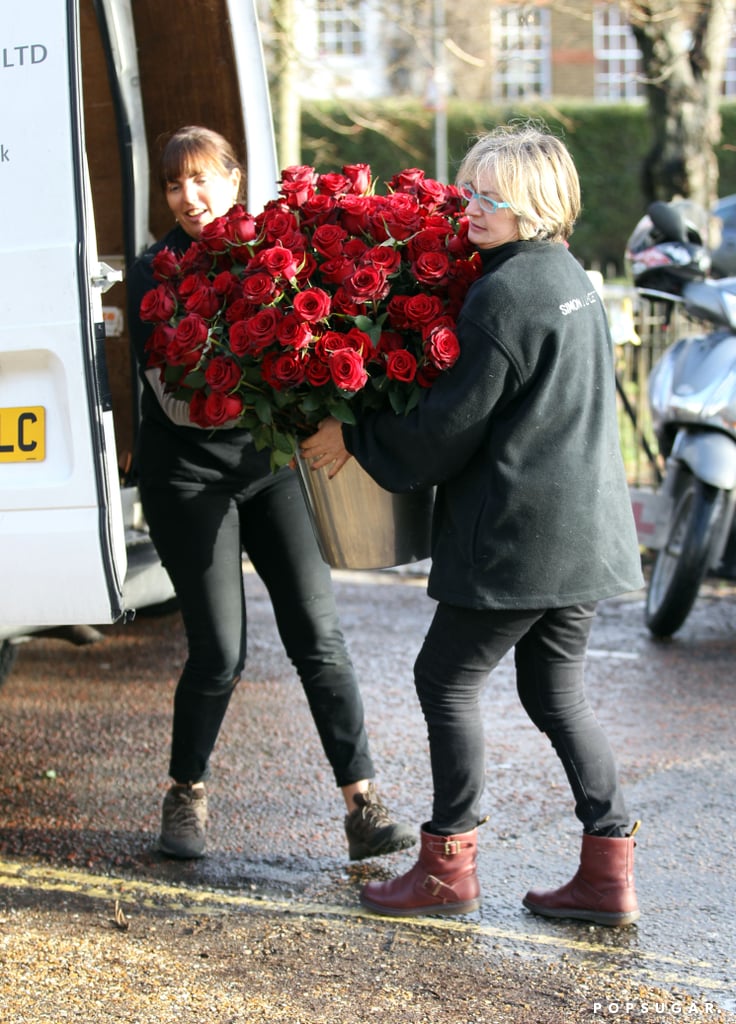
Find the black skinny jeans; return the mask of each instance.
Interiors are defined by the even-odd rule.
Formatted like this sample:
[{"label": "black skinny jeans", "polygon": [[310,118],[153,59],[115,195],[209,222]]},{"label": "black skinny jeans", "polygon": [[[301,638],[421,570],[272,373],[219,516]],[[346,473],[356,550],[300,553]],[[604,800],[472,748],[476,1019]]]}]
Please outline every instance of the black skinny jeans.
[{"label": "black skinny jeans", "polygon": [[584,660],[596,605],[590,604],[550,610],[474,610],[439,604],[415,666],[415,683],[428,731],[434,791],[433,814],[428,830],[448,836],[469,831],[478,824],[485,771],[484,737],[479,701],[488,675],[510,649],[515,648],[517,688],[523,706],[535,726],[548,736],[565,770],[575,799],[575,812],[586,832],[607,835],[623,835],[628,821],[611,747],[587,700],[584,689]]},{"label": "black skinny jeans", "polygon": [[365,727],[362,700],[338,619],[329,568],[321,557],[295,472],[288,468],[245,483],[237,473],[222,473],[219,480],[199,487],[167,478],[160,484],[142,476],[140,489],[143,508],[156,549],[172,580],[180,605],[188,642],[188,656],[175,693],[170,770],[171,777],[178,782],[196,782],[209,777],[209,761],[234,688],[245,664],[247,633],[241,555],[243,549],[267,587],[284,647],[299,675],[318,733],[339,787],[374,775]]}]

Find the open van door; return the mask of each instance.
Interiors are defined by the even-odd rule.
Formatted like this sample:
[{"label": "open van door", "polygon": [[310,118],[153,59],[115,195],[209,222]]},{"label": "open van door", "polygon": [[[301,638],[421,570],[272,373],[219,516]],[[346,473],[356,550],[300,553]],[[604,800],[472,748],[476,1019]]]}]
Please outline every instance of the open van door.
[{"label": "open van door", "polygon": [[116,277],[98,258],[86,158],[80,70],[79,17],[77,0],[36,0],[4,7],[2,86],[0,94],[0,437],[0,620],[3,625],[110,623],[123,615],[123,583],[126,571],[126,550],[110,398],[105,367],[102,293]]},{"label": "open van door", "polygon": [[5,13],[0,58],[0,349],[0,680],[10,671],[17,641],[51,627],[110,623],[142,609],[169,610],[176,596],[149,537],[138,495],[135,459],[139,389],[127,332],[127,294],[123,269],[170,224],[170,212],[150,173],[150,157],[162,136],[186,123],[203,123],[225,134],[246,159],[249,208],[256,213],[276,194],[278,176],[269,93],[255,0],[32,0]]}]

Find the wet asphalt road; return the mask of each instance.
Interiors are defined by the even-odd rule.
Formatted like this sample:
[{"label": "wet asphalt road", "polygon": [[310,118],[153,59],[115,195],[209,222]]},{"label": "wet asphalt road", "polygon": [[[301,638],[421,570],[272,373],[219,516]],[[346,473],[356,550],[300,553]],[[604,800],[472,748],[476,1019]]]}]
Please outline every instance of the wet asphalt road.
[{"label": "wet asphalt road", "polygon": [[[161,859],[154,845],[165,785],[171,698],[184,650],[178,616],[139,618],[127,626],[102,627],[104,642],[78,649],[60,640],[34,639],[22,645],[0,702],[0,1021],[34,1024],[73,1016],[79,1020],[352,1022],[375,1020],[479,1024],[619,1020],[736,1021],[734,893],[736,589],[708,584],[688,622],[672,642],[653,642],[642,623],[643,593],[601,604],[593,634],[588,673],[589,693],[617,751],[632,817],[642,819],[637,848],[637,885],[642,916],[638,926],[615,930],[536,919],[520,906],[527,887],[560,885],[575,869],[580,840],[566,782],[552,752],[518,707],[510,658],[493,675],[483,699],[489,765],[478,863],[484,899],[481,911],[466,918],[400,923],[363,916],[357,900],[360,883],[409,868],[412,852],[351,866],[342,831],[342,808],[296,680],[279,644],[265,590],[246,568],[251,655],[213,759],[209,856],[187,865]],[[430,790],[424,725],[413,691],[410,669],[433,610],[418,573],[334,574],[344,628],[359,673],[380,788],[391,809],[417,824],[428,817]],[[182,1005],[171,995],[170,974],[190,969],[195,958],[200,976]],[[116,1002],[121,972],[136,983]]]}]

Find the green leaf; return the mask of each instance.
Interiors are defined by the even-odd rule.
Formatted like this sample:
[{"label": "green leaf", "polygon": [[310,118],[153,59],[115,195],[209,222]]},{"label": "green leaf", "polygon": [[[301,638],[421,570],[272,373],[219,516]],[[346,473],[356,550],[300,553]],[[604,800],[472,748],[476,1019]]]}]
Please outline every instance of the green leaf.
[{"label": "green leaf", "polygon": [[164,381],[167,383],[178,384],[185,374],[186,370],[185,367],[177,365],[167,365],[164,369]]},{"label": "green leaf", "polygon": [[351,405],[347,402],[336,401],[329,403],[329,410],[330,414],[340,421],[350,425],[355,425],[357,421],[355,414]]},{"label": "green leaf", "polygon": [[311,391],[300,402],[300,408],[306,413],[310,413],[315,412],[324,407],[325,401],[324,395],[322,395],[317,391]]},{"label": "green leaf", "polygon": [[183,386],[193,389],[203,388],[206,383],[206,379],[204,371],[200,369],[195,369],[186,375],[181,382]]},{"label": "green leaf", "polygon": [[397,392],[393,390],[389,390],[388,393],[389,401],[393,410],[396,415],[400,415],[404,410],[404,401],[402,396]]},{"label": "green leaf", "polygon": [[408,400],[405,405],[404,414],[408,413],[418,405],[420,397],[420,394],[418,390],[413,390],[410,394]]},{"label": "green leaf", "polygon": [[262,423],[268,424],[272,424],[272,407],[270,401],[262,395],[258,395],[254,402],[254,409],[259,418]]}]

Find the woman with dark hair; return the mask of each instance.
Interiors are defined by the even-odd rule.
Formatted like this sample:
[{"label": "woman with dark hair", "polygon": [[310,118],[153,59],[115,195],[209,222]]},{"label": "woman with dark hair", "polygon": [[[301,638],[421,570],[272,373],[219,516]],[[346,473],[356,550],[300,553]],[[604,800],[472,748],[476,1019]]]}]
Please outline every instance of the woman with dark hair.
[{"label": "woman with dark hair", "polygon": [[583,830],[580,866],[572,881],[556,890],[527,892],[523,905],[536,914],[621,926],[639,918],[633,878],[633,841],[612,750],[584,692],[584,662],[597,600],[640,588],[643,583],[636,533],[619,444],[612,345],[602,301],[566,244],[580,209],[580,187],[573,161],[561,141],[533,125],[499,128],[479,140],[464,158],[456,180],[467,202],[468,238],[479,250],[484,271],[468,292],[456,326],[461,355],[406,416],[369,412],[353,427],[327,419],[301,446],[316,469],[332,464],[332,476],[352,454],[383,488],[399,492],[437,485],[428,594],[439,603],[415,666],[415,684],[427,725],[434,792],[432,817],[422,828],[419,862],[405,875],[388,882],[370,882],[362,892],[364,906],[393,915],[464,913],[478,908],[480,891],[476,870],[477,831],[484,780],[484,742],[479,700],[489,672],[513,648],[519,697],[532,722],[548,737],[564,768]]},{"label": "woman with dark hair", "polygon": [[203,429],[191,423],[188,404],[166,393],[157,369],[147,369],[146,343],[153,327],[137,316],[143,296],[157,284],[151,267],[155,256],[166,249],[181,257],[209,223],[226,213],[240,197],[244,174],[230,144],[221,135],[203,127],[189,126],[174,133],[163,150],[158,178],[177,225],[135,261],[128,274],[131,334],[143,384],[137,464],[142,505],[153,541],[175,587],[186,632],[189,653],[175,693],[169,773],[172,781],[163,801],[160,847],[164,853],[181,859],[204,855],[207,809],[204,783],[210,776],[210,757],[246,658],[246,609],[242,573],[243,551],[268,589],[282,642],[300,678],[318,733],[346,805],[345,828],[351,860],[404,849],[415,842],[414,829],[393,821],[376,790],[360,693],[338,620],[329,569],[321,557],[295,472],[287,468],[271,473],[268,452],[257,452],[247,432],[239,428]]}]

